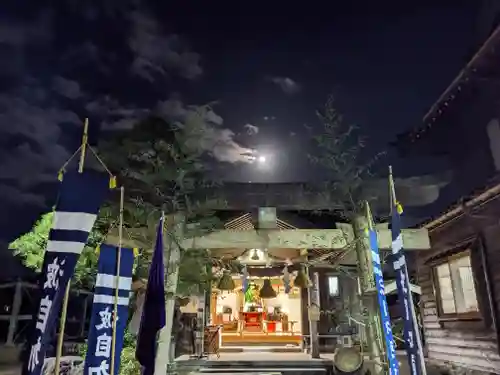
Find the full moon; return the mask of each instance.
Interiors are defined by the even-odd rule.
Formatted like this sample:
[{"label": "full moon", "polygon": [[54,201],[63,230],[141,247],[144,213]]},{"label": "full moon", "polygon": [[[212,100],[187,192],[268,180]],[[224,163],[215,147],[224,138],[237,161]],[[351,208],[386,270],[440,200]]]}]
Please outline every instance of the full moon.
[{"label": "full moon", "polygon": [[266,157],[264,156],[259,156],[258,158],[258,162],[261,164],[265,164],[266,160]]}]

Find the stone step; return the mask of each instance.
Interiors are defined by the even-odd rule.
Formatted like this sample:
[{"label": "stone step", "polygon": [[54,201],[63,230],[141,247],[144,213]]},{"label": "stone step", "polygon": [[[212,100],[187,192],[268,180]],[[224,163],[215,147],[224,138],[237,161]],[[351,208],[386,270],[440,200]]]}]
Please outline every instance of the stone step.
[{"label": "stone step", "polygon": [[225,347],[221,347],[219,351],[222,353],[251,353],[260,352],[264,351],[268,353],[300,353],[304,351],[300,347],[294,346],[289,347],[285,346],[270,346],[263,349],[261,345],[260,347],[254,346],[255,347],[249,346],[229,346]]},{"label": "stone step", "polygon": [[293,367],[267,368],[253,367],[232,367],[224,370],[220,369],[202,368],[198,371],[201,374],[235,374],[233,373],[242,374],[256,374],[289,375],[302,374],[306,373],[309,375],[324,375],[328,373],[327,368],[315,368]]}]

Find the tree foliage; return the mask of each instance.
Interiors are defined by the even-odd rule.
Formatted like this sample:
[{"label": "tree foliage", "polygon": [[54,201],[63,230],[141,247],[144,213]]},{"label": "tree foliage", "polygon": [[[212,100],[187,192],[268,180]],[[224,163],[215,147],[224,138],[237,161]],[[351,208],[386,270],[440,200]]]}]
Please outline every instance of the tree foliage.
[{"label": "tree foliage", "polygon": [[379,153],[374,156],[366,155],[366,138],[360,134],[357,126],[349,123],[336,107],[335,98],[332,94],[327,100],[323,110],[318,110],[316,114],[323,127],[322,133],[313,136],[313,140],[316,146],[317,152],[308,156],[310,160],[323,168],[327,178],[323,192],[333,198],[336,207],[340,208],[344,216],[349,217],[356,213],[364,200],[371,198],[364,194],[363,186],[373,178],[373,168],[384,153]]},{"label": "tree foliage", "polygon": [[[156,226],[162,210],[167,216],[180,211],[186,216],[183,225],[184,236],[199,236],[220,227],[220,221],[215,215],[213,204],[218,204],[213,183],[208,181],[207,176],[209,169],[204,161],[205,153],[204,142],[210,142],[210,130],[207,126],[207,118],[211,118],[212,108],[208,106],[190,107],[182,121],[171,121],[159,116],[150,116],[136,125],[133,130],[122,134],[114,134],[112,139],[103,142],[100,146],[100,151],[109,168],[120,173],[119,178],[124,183],[126,194],[124,215],[127,231],[134,240],[145,245],[139,258],[139,275],[145,277],[150,261],[152,247],[156,234]],[[212,261],[205,251],[199,251],[189,254],[181,248],[180,277],[178,290],[179,294],[188,294],[211,278],[205,271],[206,265]],[[173,232],[167,225],[166,235],[178,241]],[[116,204],[110,208],[116,212],[117,208]]]},{"label": "tree foliage", "polygon": [[[54,213],[50,212],[43,215],[35,224],[31,231],[21,236],[10,244],[9,248],[14,250],[14,254],[22,259],[24,265],[39,272],[41,271],[46,247],[53,219]],[[97,262],[98,256],[96,252],[96,248],[104,239],[105,228],[108,224],[108,217],[102,215],[90,233],[89,239],[80,256],[75,269],[75,273],[72,280],[77,286],[85,288],[91,288],[94,283],[97,270]]]}]

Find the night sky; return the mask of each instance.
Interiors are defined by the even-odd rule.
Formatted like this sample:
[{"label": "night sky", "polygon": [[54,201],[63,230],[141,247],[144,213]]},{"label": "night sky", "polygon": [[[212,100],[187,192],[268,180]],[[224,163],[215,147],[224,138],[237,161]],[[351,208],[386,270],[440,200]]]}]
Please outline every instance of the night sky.
[{"label": "night sky", "polygon": [[[339,109],[369,137],[370,151],[388,150],[388,160],[400,175],[407,176],[433,172],[427,162],[408,164],[396,159],[388,144],[400,133],[420,125],[423,115],[466,63],[477,46],[477,19],[479,5],[477,1],[346,1],[349,5],[330,5],[287,1],[286,6],[255,2],[69,0],[53,2],[61,5],[47,7],[41,1],[3,0],[0,15],[0,202],[3,213],[0,223],[0,239],[7,242],[28,229],[37,216],[49,206],[57,171],[78,145],[83,117],[90,117],[92,136],[98,135],[100,129],[123,129],[150,113],[158,113],[168,119],[182,116],[190,105],[217,102],[206,122],[214,140],[205,146],[218,162],[217,169],[225,180],[277,182],[321,179],[321,172],[310,167],[306,154],[311,151],[304,125],[321,130],[314,111],[321,108],[330,93],[335,92]],[[252,149],[268,156],[269,164],[266,168],[247,163],[241,154]]]}]

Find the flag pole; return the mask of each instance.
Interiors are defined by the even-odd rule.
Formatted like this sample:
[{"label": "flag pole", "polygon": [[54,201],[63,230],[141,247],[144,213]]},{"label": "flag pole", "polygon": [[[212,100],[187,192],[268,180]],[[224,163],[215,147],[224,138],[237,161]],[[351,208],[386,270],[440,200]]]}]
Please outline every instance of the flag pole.
[{"label": "flag pole", "polygon": [[[64,334],[67,315],[67,311],[69,296],[71,280],[68,280],[63,300],[61,315],[60,319],[59,332],[56,351],[55,370],[55,375],[59,375],[60,371],[60,360],[62,355],[62,351],[64,339]],[[83,134],[82,139],[82,143],[80,147],[80,158],[78,168],[78,173],[83,173],[88,135],[88,118],[85,117]]]},{"label": "flag pole", "polygon": [[121,254],[123,238],[123,222],[124,200],[124,187],[121,185],[120,192],[119,227],[119,236],[117,254],[117,269],[115,279],[115,285],[114,306],[113,313],[112,336],[111,361],[110,366],[110,375],[115,375],[115,365],[116,343],[116,335],[118,314],[119,282],[121,263]]},{"label": "flag pole", "polygon": [[[410,295],[409,301],[413,324],[415,331],[416,341],[418,353],[420,361],[420,369],[422,375],[426,375],[427,374],[425,361],[423,352],[422,341],[420,331],[420,327],[417,320],[415,308],[413,298],[413,294],[406,262],[404,264],[405,271],[407,276],[405,281]],[[389,166],[389,182],[391,205],[391,215],[393,207],[396,207],[397,203],[394,182],[393,175],[392,166]]]}]

